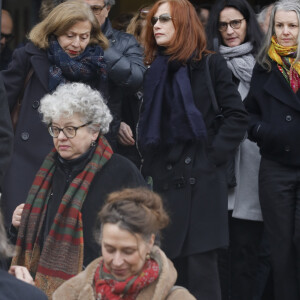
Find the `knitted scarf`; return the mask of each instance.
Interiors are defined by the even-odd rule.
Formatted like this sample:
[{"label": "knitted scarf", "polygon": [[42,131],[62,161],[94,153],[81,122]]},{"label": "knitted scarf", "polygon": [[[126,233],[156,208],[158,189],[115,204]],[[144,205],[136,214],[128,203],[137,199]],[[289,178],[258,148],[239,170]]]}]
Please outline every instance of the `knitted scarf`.
[{"label": "knitted scarf", "polygon": [[95,285],[95,290],[98,297],[97,299],[106,300],[117,300],[121,299],[128,300],[134,300],[142,289],[146,287],[156,280],[159,276],[160,271],[161,267],[154,259],[146,260],[142,270],[139,275],[131,276],[123,281],[119,281],[115,279],[107,269],[104,264],[104,260],[102,259],[99,264],[96,270],[94,279]]},{"label": "knitted scarf", "polygon": [[180,64],[179,62],[173,61],[169,62],[169,56],[163,55],[158,55],[145,75],[144,86],[144,95],[143,106],[138,126],[138,134],[139,146],[142,151],[148,151],[152,148],[161,145],[176,145],[174,144],[190,141],[200,140],[206,137],[206,127],[201,113],[195,105],[189,74],[188,66]]},{"label": "knitted scarf", "polygon": [[240,81],[238,88],[238,90],[243,100],[247,95],[250,88],[250,83],[255,62],[255,58],[251,53],[253,46],[249,41],[238,46],[232,47],[228,47],[221,45],[219,49],[220,54],[224,57],[227,62],[227,65],[232,72],[235,77]]},{"label": "knitted scarf", "polygon": [[300,71],[300,61],[295,62],[295,59],[297,51],[297,45],[289,47],[283,46],[277,43],[275,36],[273,36],[271,45],[268,51],[268,54],[271,59],[276,62],[278,67],[280,71],[284,77],[288,82],[295,94],[299,90],[300,84],[300,77],[299,79]]},{"label": "knitted scarf", "polygon": [[63,197],[60,204],[55,218],[41,252],[39,241],[43,234],[41,231],[45,217],[49,196],[51,193],[51,187],[52,179],[56,166],[56,162],[54,158],[56,152],[55,148],[48,154],[36,176],[27,198],[22,215],[21,224],[19,228],[16,246],[17,254],[13,259],[12,265],[19,265],[26,266],[35,280],[36,286],[40,288],[50,297],[55,290],[66,280],[76,275],[82,270],[83,260],[83,248],[84,244],[83,235],[83,229],[81,213],[81,209],[89,189],[89,187],[95,175],[105,164],[111,157],[113,152],[106,139],[103,137],[99,139],[98,144],[92,157],[82,172],[74,178]]},{"label": "knitted scarf", "polygon": [[56,38],[49,41],[49,45],[48,52],[48,58],[51,64],[49,71],[49,90],[52,91],[61,83],[74,82],[72,81],[86,83],[94,80],[100,76],[104,79],[106,78],[106,70],[105,72],[106,65],[103,57],[104,53],[102,48],[98,45],[91,45],[87,46],[83,53],[75,57],[71,58],[61,47],[58,42]]}]

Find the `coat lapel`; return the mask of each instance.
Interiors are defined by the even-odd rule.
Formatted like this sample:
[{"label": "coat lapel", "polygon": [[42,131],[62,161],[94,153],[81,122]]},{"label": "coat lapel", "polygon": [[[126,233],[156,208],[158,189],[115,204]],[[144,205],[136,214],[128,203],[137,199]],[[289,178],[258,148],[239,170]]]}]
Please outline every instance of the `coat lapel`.
[{"label": "coat lapel", "polygon": [[269,78],[265,84],[264,87],[265,91],[274,97],[274,98],[298,111],[300,111],[300,98],[297,96],[300,94],[295,94],[291,88],[288,84],[288,83],[280,72],[276,65],[272,65],[273,69],[272,70]]}]

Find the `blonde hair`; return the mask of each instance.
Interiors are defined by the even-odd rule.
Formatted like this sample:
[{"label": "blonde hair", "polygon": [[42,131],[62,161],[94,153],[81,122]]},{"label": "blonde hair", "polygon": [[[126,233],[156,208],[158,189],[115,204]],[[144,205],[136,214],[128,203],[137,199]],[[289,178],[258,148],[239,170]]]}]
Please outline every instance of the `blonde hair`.
[{"label": "blonde hair", "polygon": [[91,36],[89,44],[98,44],[104,49],[108,48],[109,43],[107,39],[101,31],[99,24],[88,4],[85,3],[81,0],[71,0],[64,2],[54,8],[44,20],[39,23],[31,30],[29,34],[29,38],[37,48],[46,49],[49,47],[49,37],[53,35],[57,37],[62,35],[74,25],[78,22],[87,21],[91,22]]}]

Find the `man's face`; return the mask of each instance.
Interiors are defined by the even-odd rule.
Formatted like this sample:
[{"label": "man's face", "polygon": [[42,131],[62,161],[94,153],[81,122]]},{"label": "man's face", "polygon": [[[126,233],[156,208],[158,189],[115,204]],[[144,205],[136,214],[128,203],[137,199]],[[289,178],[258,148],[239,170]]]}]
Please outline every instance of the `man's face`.
[{"label": "man's face", "polygon": [[[109,5],[105,5],[105,1],[103,0],[84,0],[86,3],[90,5],[100,25],[104,24],[105,21],[108,16],[109,10],[110,12],[110,7]],[[100,9],[103,8],[102,10]],[[96,13],[94,12],[97,11]],[[93,9],[94,8],[96,9]]]},{"label": "man's face", "polygon": [[7,35],[11,35],[12,33],[13,28],[13,24],[11,19],[7,12],[2,12],[1,25],[1,38],[0,42],[1,46],[1,50],[4,48],[7,42],[7,38],[3,36],[2,35],[2,34]]}]

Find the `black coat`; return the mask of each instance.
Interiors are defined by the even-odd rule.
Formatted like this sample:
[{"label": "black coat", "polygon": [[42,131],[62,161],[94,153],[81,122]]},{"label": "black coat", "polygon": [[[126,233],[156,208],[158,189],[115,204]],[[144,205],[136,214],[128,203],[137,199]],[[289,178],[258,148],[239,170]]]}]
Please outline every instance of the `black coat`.
[{"label": "black coat", "polygon": [[115,151],[117,145],[116,136],[117,135],[122,117],[122,104],[127,94],[132,95],[141,87],[143,80],[143,76],[146,68],[143,62],[143,50],[136,40],[133,35],[113,29],[109,20],[107,18],[101,29],[104,34],[108,39],[110,43],[110,47],[104,52],[104,58],[107,64],[107,68],[109,89],[109,98],[113,112],[114,120],[110,127],[109,139]]},{"label": "black coat", "polygon": [[260,148],[261,155],[265,158],[280,163],[291,166],[300,166],[300,109],[300,90],[295,94],[287,81],[279,70],[276,63],[272,61],[272,69],[270,73],[257,64],[254,69],[249,94],[244,102],[251,118],[249,126],[249,138],[257,143]]},{"label": "black coat", "polygon": [[11,121],[8,106],[6,94],[2,78],[0,76],[0,114],[1,112],[0,119],[0,192],[3,178],[9,163],[12,154],[13,146],[13,134]]},{"label": "black coat", "polygon": [[42,291],[35,287],[18,279],[17,279],[3,270],[0,270],[0,299],[3,300],[47,300],[48,298],[47,297]]},{"label": "black coat", "polygon": [[[1,72],[6,90],[10,110],[12,110],[17,101],[23,87],[25,79],[31,67],[33,68],[34,72],[25,90],[20,113],[14,139],[14,148],[12,160],[4,180],[3,187],[2,200],[6,224],[10,224],[12,214],[16,206],[21,203],[25,202],[30,187],[36,173],[44,159],[53,147],[53,141],[47,130],[47,128],[41,121],[41,116],[38,112],[41,98],[49,92],[48,84],[49,80],[49,69],[50,65],[46,51],[39,49],[30,42],[25,46],[14,51],[13,58],[8,70]],[[99,79],[97,89],[101,90],[103,84],[101,79]]]},{"label": "black coat", "polygon": [[142,171],[145,176],[152,176],[154,189],[162,195],[171,217],[171,224],[163,234],[162,246],[168,257],[173,258],[208,251],[228,244],[227,204],[228,200],[227,185],[224,169],[224,164],[232,154],[243,138],[245,134],[248,122],[248,118],[236,86],[232,81],[232,77],[224,59],[218,55],[213,55],[210,60],[210,70],[216,96],[219,104],[223,108],[224,122],[217,133],[211,128],[215,117],[206,83],[205,58],[197,63],[193,62],[189,64],[191,84],[196,106],[201,111],[208,133],[208,139],[202,142],[191,142],[184,144],[178,144],[170,149],[162,148],[144,157],[144,163]]}]

